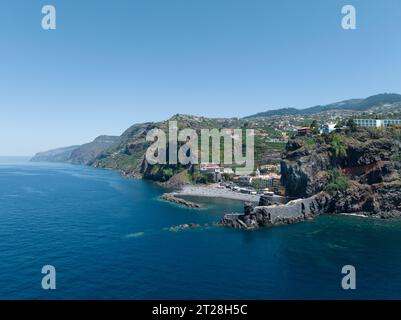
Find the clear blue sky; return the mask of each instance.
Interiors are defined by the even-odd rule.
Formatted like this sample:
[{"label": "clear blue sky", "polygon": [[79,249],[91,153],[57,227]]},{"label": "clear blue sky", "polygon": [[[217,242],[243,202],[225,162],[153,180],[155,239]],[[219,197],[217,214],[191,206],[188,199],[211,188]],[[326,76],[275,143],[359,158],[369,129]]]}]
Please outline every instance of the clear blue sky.
[{"label": "clear blue sky", "polygon": [[[28,155],[51,148],[87,142],[101,134],[117,135],[134,123],[166,119],[177,112],[217,117],[243,116],[278,107],[305,107],[384,92],[401,92],[401,0],[344,1],[298,0],[138,0],[125,1],[53,0],[40,1],[1,0],[0,5],[0,155]],[[57,31],[44,31],[41,27],[41,7],[46,4],[56,5],[57,13]],[[341,7],[346,4],[353,4],[357,10],[357,31],[346,31],[341,28]]]}]

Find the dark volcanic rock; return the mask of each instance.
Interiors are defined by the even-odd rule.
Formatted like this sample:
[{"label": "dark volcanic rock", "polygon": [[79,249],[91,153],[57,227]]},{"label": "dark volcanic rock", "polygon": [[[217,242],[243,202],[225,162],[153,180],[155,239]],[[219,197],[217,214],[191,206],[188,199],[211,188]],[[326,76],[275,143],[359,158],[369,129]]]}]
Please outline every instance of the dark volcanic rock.
[{"label": "dark volcanic rock", "polygon": [[273,204],[273,202],[271,198],[271,196],[261,195],[259,201],[259,206],[269,206]]},{"label": "dark volcanic rock", "polygon": [[[192,223],[185,223],[187,224],[183,224],[175,226],[175,225],[170,227],[168,230],[173,232],[177,232],[182,230],[193,229],[201,228],[202,226],[200,224]],[[208,225],[203,226],[206,227],[208,227]]]},{"label": "dark volcanic rock", "polygon": [[401,182],[394,182],[392,183],[382,183],[374,185],[361,184],[357,184],[345,191],[336,193],[332,198],[328,211],[330,213],[356,213],[363,212],[370,215],[374,215],[383,218],[401,216]]},{"label": "dark volcanic rock", "polygon": [[253,207],[252,203],[248,202],[245,202],[244,205],[244,213],[245,215],[249,215],[254,209],[254,205]]},{"label": "dark volcanic rock", "polygon": [[220,222],[220,225],[250,230],[256,229],[260,227],[278,226],[279,225],[297,223],[309,219],[326,211],[329,204],[329,196],[325,193],[319,193],[318,195],[305,199],[294,200],[284,205],[260,206],[255,207],[251,212],[246,212],[243,214],[226,214]]},{"label": "dark volcanic rock", "polygon": [[[400,165],[398,160],[401,153],[401,144],[399,139],[393,137],[398,136],[390,131],[369,130],[360,128],[355,131],[348,131],[336,133],[347,153],[335,156],[330,143],[332,136],[323,137],[321,136],[312,138],[298,137],[290,141],[283,156],[281,163],[282,182],[286,189],[287,195],[291,197],[303,198],[311,196],[325,190],[329,182],[327,172],[333,169],[337,170],[350,181],[351,186],[346,191],[338,191],[330,195],[329,205],[327,207],[327,213],[351,213],[364,212],[382,217],[395,216],[401,216],[401,190]],[[306,139],[314,139],[311,146],[307,146]]]},{"label": "dark volcanic rock", "polygon": [[[289,141],[281,162],[282,183],[285,187],[288,196],[299,198],[284,205],[273,205],[267,197],[261,197],[259,206],[253,208],[247,204],[244,209],[244,214],[228,214],[220,221],[220,225],[251,230],[260,227],[295,223],[313,218],[319,214],[330,213],[361,213],[383,218],[401,217],[401,166],[400,162],[401,148],[401,143],[399,139],[400,133],[387,130],[382,131],[363,129],[358,129],[354,131],[347,131],[325,136],[305,137],[298,137]],[[331,181],[329,173],[335,171],[347,183],[344,188],[339,188],[339,179],[336,183],[337,189],[326,188]],[[338,152],[339,147],[342,151]]]},{"label": "dark volcanic rock", "polygon": [[328,152],[319,153],[315,150],[312,151],[297,153],[295,157],[293,153],[297,151],[287,153],[285,158],[281,161],[281,173],[282,177],[281,180],[289,197],[307,197],[317,193],[323,190],[327,183],[327,177],[325,172],[330,167],[331,163]]},{"label": "dark volcanic rock", "polygon": [[203,206],[199,204],[185,200],[181,198],[176,197],[174,194],[170,193],[167,193],[160,196],[160,199],[174,203],[180,205],[190,208],[203,208]]}]

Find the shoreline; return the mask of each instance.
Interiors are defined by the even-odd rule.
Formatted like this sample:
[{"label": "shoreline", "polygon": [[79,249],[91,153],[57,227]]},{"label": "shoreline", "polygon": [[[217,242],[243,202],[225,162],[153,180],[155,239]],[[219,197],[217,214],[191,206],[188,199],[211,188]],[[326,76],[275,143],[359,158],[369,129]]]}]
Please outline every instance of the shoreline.
[{"label": "shoreline", "polygon": [[212,184],[207,186],[193,185],[185,185],[179,190],[171,193],[175,196],[189,196],[211,198],[220,198],[234,200],[244,201],[248,202],[259,203],[260,195],[245,194],[233,191],[226,188],[217,188],[218,184]]}]

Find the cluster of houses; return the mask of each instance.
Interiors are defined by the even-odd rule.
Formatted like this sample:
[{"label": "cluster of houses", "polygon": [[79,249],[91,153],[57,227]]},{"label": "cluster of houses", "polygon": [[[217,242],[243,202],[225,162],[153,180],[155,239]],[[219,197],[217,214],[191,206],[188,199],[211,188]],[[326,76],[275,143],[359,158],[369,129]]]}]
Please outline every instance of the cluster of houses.
[{"label": "cluster of houses", "polygon": [[255,176],[245,175],[247,176],[237,176],[233,178],[233,181],[235,181],[242,185],[255,186],[259,188],[272,188],[279,185],[280,183],[281,175],[278,174],[273,172],[264,174],[261,174],[258,168],[255,173]]},{"label": "cluster of houses", "polygon": [[199,170],[202,174],[211,175],[214,182],[222,182],[223,180],[223,175],[224,173],[229,174],[234,174],[234,172],[232,168],[225,168],[219,163],[201,163],[199,167]]},{"label": "cluster of houses", "polygon": [[[331,133],[336,130],[336,123],[330,122],[329,123],[325,123],[320,125],[319,132],[321,134],[327,133]],[[299,136],[303,136],[312,135],[313,133],[313,129],[309,127],[302,127],[297,130],[297,135]]]},{"label": "cluster of houses", "polygon": [[[274,192],[281,195],[283,191],[280,181],[281,177],[280,173],[280,166],[277,164],[269,164],[263,165],[255,171],[255,175],[235,175],[235,170],[232,168],[225,168],[219,163],[201,163],[199,166],[199,171],[203,174],[211,175],[214,182],[223,182],[224,180],[223,175],[227,174],[231,176],[231,182],[227,186],[236,191],[244,193],[265,193],[269,194]],[[264,172],[262,175],[261,171]]]}]

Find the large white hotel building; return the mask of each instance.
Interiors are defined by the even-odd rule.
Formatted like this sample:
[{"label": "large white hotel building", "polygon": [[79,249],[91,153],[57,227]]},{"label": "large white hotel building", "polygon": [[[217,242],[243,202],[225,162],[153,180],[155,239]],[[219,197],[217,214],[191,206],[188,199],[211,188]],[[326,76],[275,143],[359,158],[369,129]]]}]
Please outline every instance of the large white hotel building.
[{"label": "large white hotel building", "polygon": [[378,127],[376,128],[389,126],[396,125],[401,125],[401,120],[399,119],[353,119],[354,123],[358,126],[371,127]]}]

